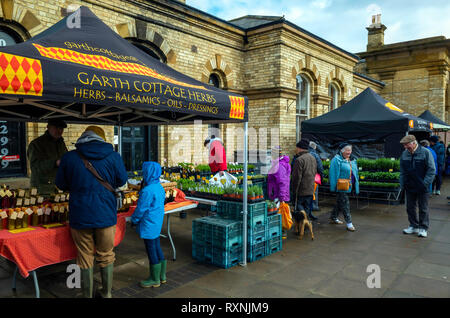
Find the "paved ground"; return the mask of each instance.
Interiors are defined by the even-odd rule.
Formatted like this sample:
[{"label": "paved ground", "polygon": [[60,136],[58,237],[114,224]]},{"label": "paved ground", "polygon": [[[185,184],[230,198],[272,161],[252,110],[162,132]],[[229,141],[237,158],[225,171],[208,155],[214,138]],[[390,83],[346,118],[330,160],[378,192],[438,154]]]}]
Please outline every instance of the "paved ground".
[{"label": "paved ground", "polygon": [[[441,196],[433,196],[430,200],[430,219],[431,225],[427,239],[402,234],[401,230],[408,225],[404,205],[392,206],[371,203],[364,207],[367,202],[360,202],[352,201],[353,222],[357,230],[353,233],[346,231],[345,226],[328,224],[327,220],[334,198],[325,198],[320,202],[321,212],[316,213],[319,217],[319,223],[314,226],[315,240],[311,241],[308,236],[300,242],[291,231],[283,244],[283,250],[243,267],[238,265],[228,270],[198,263],[191,256],[191,220],[206,214],[201,210],[192,210],[184,220],[176,216],[171,218],[173,238],[177,249],[177,260],[172,262],[172,252],[168,239],[162,239],[163,250],[168,260],[168,283],[159,288],[141,289],[137,282],[148,275],[148,264],[143,243],[129,226],[124,240],[116,249],[116,262],[114,272],[113,296],[118,298],[141,297],[181,298],[240,297],[285,298],[322,297],[431,297],[450,298],[450,206],[445,198],[450,195],[450,181],[448,177]],[[73,261],[37,269],[42,298],[78,297],[80,290],[66,288],[66,268]],[[11,289],[11,267],[3,258],[0,262],[0,297],[34,297],[33,279],[18,278],[16,294]],[[381,288],[368,289],[366,282],[369,275],[366,271],[368,264],[378,264],[381,269]],[[100,279],[98,271],[94,279],[99,283]]]}]

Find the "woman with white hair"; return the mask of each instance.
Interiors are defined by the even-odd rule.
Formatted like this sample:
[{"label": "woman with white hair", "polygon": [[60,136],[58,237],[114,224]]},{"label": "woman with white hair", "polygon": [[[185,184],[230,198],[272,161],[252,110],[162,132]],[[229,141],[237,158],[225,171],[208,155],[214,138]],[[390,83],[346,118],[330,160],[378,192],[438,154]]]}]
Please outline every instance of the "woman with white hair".
[{"label": "woman with white hair", "polygon": [[331,161],[329,174],[330,190],[332,192],[337,192],[337,197],[336,204],[331,213],[330,218],[330,224],[344,224],[338,218],[339,211],[343,213],[345,221],[347,224],[347,230],[351,231],[355,231],[355,227],[353,226],[350,211],[350,204],[348,194],[352,192],[354,188],[356,194],[359,194],[358,169],[356,160],[351,160],[350,156],[352,152],[352,147],[349,143],[344,143],[339,146],[339,151]]}]

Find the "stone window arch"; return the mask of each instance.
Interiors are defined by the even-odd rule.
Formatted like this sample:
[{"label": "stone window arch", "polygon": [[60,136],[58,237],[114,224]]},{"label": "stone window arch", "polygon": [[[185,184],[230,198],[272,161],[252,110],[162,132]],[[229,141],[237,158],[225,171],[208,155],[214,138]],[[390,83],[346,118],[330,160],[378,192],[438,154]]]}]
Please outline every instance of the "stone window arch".
[{"label": "stone window arch", "polygon": [[129,41],[129,42],[150,56],[162,62],[167,64],[167,58],[163,51],[158,47],[152,43],[148,41],[144,41],[136,38],[129,38],[131,37],[125,39]]},{"label": "stone window arch", "polygon": [[201,81],[205,83],[209,83],[212,74],[219,79],[220,83],[219,88],[226,90],[234,85],[235,77],[235,73],[231,67],[226,63],[220,54],[216,54],[214,58],[212,58],[205,63],[201,77]]}]

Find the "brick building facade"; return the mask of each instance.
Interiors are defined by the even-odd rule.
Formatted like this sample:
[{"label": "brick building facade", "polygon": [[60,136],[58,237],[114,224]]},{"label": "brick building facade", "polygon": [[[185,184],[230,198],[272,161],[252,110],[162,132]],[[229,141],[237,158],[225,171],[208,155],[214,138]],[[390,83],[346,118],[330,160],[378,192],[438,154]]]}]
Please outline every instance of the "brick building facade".
[{"label": "brick building facade", "polygon": [[[0,0],[0,31],[13,35],[17,42],[26,40],[56,23],[67,14],[67,8],[83,5],[88,7],[105,23],[121,36],[173,68],[191,77],[206,83],[214,84],[220,88],[249,96],[249,131],[260,135],[260,139],[250,134],[249,149],[270,149],[277,141],[271,142],[271,138],[279,138],[279,142],[286,153],[292,154],[300,134],[299,127],[302,120],[320,115],[346,102],[366,88],[370,87],[400,107],[418,116],[417,109],[411,110],[408,105],[425,105],[424,100],[417,100],[411,95],[398,95],[397,87],[403,87],[403,70],[378,72],[377,64],[380,59],[370,51],[356,55],[348,52],[314,35],[281,17],[248,16],[229,21],[225,21],[186,5],[185,1],[163,0],[146,1],[142,0],[72,0],[35,1],[31,0]],[[192,126],[160,126],[144,141],[156,145],[157,155],[141,159],[157,160],[163,164],[175,164],[183,161],[197,163],[207,162],[207,155],[203,148],[203,141],[210,131],[207,124],[197,130]],[[448,84],[448,54],[446,72],[441,58],[443,53],[436,48],[433,57],[424,56],[432,60],[424,69],[429,78],[427,84],[428,100],[432,111],[442,119],[448,119],[448,97],[441,88]],[[234,151],[242,149],[242,125],[230,124],[221,124],[219,128],[221,137],[225,141],[228,161],[233,161]],[[70,125],[63,134],[69,149],[73,149],[73,144],[84,129],[86,125]],[[26,127],[26,144],[44,132],[46,124],[28,123]],[[108,142],[112,143],[114,138],[114,126],[105,126]],[[365,62],[360,62],[360,57],[365,57]],[[267,136],[267,144],[261,136]]]}]

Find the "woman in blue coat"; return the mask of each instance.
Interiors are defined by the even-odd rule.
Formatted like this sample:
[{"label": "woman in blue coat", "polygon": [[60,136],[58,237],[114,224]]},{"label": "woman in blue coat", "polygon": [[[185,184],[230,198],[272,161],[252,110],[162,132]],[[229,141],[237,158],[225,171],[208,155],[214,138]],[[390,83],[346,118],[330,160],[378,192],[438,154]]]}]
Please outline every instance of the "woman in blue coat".
[{"label": "woman in blue coat", "polygon": [[[351,160],[350,156],[352,152],[352,147],[349,143],[344,143],[339,146],[339,152],[331,161],[329,173],[330,191],[337,193],[337,201],[335,206],[330,215],[330,223],[335,224],[342,224],[343,222],[338,219],[339,212],[342,211],[345,220],[347,224],[347,230],[351,231],[355,231],[355,227],[353,226],[350,211],[350,204],[348,195],[354,189],[356,194],[359,194],[359,182],[358,169],[356,160]],[[337,185],[338,179],[348,179],[350,182],[349,190],[337,190]]]},{"label": "woman in blue coat", "polygon": [[160,164],[156,162],[144,162],[142,170],[143,172],[143,187],[139,194],[139,199],[135,210],[131,218],[132,225],[137,225],[137,232],[144,241],[147,253],[149,259],[150,275],[147,279],[140,282],[141,287],[159,287],[161,283],[166,283],[166,270],[167,260],[165,260],[160,244],[160,235],[164,217],[164,212],[165,190],[161,185],[159,180],[162,170]]}]

